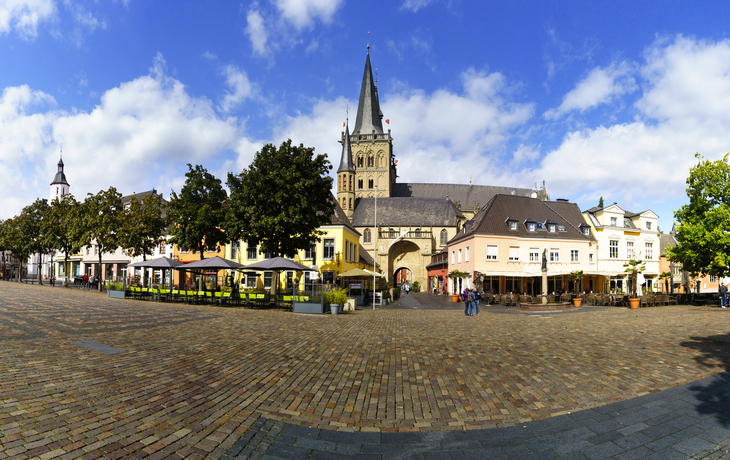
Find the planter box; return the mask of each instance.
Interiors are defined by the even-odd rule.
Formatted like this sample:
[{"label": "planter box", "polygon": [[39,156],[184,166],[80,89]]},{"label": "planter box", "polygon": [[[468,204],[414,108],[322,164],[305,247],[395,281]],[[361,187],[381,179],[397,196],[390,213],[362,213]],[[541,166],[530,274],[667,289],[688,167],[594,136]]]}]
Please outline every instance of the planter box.
[{"label": "planter box", "polygon": [[125,299],[125,291],[109,290],[108,291],[107,290],[109,299],[110,298]]},{"label": "planter box", "polygon": [[308,303],[293,301],[293,313],[319,314],[324,314],[324,305],[321,303]]}]

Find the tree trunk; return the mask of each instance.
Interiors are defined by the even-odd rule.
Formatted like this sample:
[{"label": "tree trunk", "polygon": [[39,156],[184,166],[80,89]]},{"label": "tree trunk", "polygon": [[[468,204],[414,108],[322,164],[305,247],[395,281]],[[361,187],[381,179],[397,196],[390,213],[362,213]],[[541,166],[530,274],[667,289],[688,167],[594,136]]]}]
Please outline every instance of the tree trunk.
[{"label": "tree trunk", "polygon": [[43,254],[39,253],[38,268],[38,284],[39,286],[42,285],[42,268]]},{"label": "tree trunk", "polygon": [[64,287],[68,287],[69,269],[68,255],[68,251],[65,251],[65,259],[64,263],[65,267],[65,274]]},{"label": "tree trunk", "polygon": [[102,275],[101,273],[103,269],[102,268],[102,258],[103,250],[102,252],[103,247],[99,246],[99,265],[96,277],[97,277],[98,281],[97,290],[98,292],[102,292]]}]

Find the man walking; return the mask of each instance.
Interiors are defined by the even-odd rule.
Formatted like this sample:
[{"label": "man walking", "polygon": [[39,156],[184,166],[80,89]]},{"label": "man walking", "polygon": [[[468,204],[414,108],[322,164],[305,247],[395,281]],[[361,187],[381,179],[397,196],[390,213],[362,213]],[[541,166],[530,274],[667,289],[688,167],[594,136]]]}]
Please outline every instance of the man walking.
[{"label": "man walking", "polygon": [[728,290],[727,286],[723,283],[722,282],[719,288],[720,298],[720,303],[722,308],[726,308],[727,296]]}]

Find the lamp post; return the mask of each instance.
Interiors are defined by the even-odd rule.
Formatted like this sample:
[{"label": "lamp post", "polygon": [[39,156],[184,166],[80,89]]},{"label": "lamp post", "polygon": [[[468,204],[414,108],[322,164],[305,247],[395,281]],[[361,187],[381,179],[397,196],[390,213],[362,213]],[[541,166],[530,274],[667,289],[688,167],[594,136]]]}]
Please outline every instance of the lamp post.
[{"label": "lamp post", "polygon": [[377,184],[375,187],[375,196],[374,219],[374,262],[373,271],[374,275],[373,282],[373,311],[375,308],[376,299],[375,296],[376,292],[377,262],[377,240],[378,236],[377,229]]}]

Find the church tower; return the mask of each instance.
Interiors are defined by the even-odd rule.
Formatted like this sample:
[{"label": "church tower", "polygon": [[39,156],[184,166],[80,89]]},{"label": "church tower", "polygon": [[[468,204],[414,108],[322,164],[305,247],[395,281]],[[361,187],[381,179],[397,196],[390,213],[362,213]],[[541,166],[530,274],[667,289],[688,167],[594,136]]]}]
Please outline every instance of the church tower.
[{"label": "church tower", "polygon": [[64,171],[64,164],[61,157],[57,165],[58,169],[53,181],[50,185],[50,201],[63,199],[64,196],[70,193],[70,186],[67,181]]},{"label": "church tower", "polygon": [[353,162],[350,139],[349,123],[346,123],[346,129],[342,136],[342,141],[343,147],[340,165],[337,172],[338,177],[337,198],[340,205],[348,218],[351,218],[354,209],[355,193],[355,187],[354,183],[356,171]]},{"label": "church tower", "polygon": [[396,182],[396,167],[393,154],[390,128],[385,134],[382,123],[383,115],[380,109],[376,83],[373,79],[368,45],[365,67],[359,100],[356,121],[350,139],[355,165],[355,194],[357,198],[366,197],[374,197],[377,186],[377,197],[389,197],[391,193],[391,186]]}]

